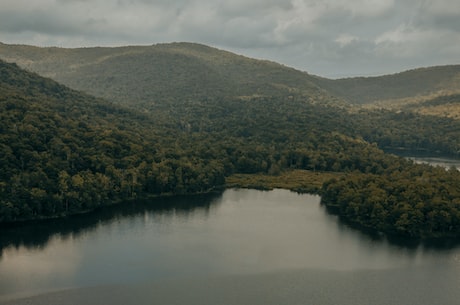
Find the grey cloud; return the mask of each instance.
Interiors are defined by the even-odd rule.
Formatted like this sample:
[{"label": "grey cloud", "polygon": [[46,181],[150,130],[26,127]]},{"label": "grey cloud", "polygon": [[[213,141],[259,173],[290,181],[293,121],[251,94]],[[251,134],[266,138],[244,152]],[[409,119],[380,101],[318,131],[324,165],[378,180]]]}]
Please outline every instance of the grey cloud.
[{"label": "grey cloud", "polygon": [[456,11],[449,12],[439,13],[432,13],[425,11],[421,10],[419,14],[414,19],[414,25],[421,28],[425,28],[447,30],[453,31],[457,32],[460,31],[460,12],[454,12]]},{"label": "grey cloud", "polygon": [[203,0],[39,0],[32,2],[25,0],[3,0],[0,4],[0,41],[11,43],[39,44],[67,46],[117,45],[124,44],[145,44],[174,41],[190,41],[208,44],[253,57],[269,59],[320,75],[378,74],[398,71],[408,68],[446,63],[458,63],[460,46],[460,9],[455,0],[421,1],[397,0],[235,0],[231,1]]},{"label": "grey cloud", "polygon": [[89,23],[89,20],[81,22],[83,24],[76,24],[67,18],[63,16],[54,15],[44,11],[37,11],[39,10],[23,15],[23,18],[19,19],[14,15],[7,13],[0,13],[0,26],[2,30],[14,33],[30,31],[52,35],[63,33],[70,35],[80,33],[85,29],[84,25]]}]

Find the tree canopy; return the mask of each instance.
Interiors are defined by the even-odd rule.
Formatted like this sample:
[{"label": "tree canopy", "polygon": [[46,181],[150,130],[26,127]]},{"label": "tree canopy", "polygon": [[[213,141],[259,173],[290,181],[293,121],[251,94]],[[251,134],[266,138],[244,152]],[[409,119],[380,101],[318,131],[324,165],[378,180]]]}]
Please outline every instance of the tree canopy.
[{"label": "tree canopy", "polygon": [[[422,116],[418,114],[377,110],[354,111],[317,90],[285,94],[240,96],[205,96],[193,98],[168,98],[139,107],[120,106],[70,89],[51,80],[20,69],[14,64],[0,63],[0,222],[5,222],[59,216],[82,212],[123,200],[170,194],[204,193],[223,188],[228,175],[261,173],[275,175],[293,169],[343,174],[319,187],[307,189],[322,193],[325,205],[339,207],[340,214],[354,222],[386,232],[418,237],[450,235],[458,237],[459,174],[455,170],[447,171],[414,164],[402,158],[384,153],[379,147],[402,147],[432,150],[454,154],[459,151],[458,134],[459,122],[451,119]],[[423,226],[412,225],[416,218]]]}]

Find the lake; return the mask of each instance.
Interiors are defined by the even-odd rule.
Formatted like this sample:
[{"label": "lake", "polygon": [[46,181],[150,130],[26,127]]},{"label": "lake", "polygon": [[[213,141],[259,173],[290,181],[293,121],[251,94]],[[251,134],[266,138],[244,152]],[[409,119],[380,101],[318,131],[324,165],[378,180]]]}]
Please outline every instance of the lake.
[{"label": "lake", "polygon": [[0,246],[0,304],[241,304],[418,304],[458,304],[460,297],[460,246],[455,244],[434,245],[392,240],[359,232],[341,223],[337,217],[327,213],[318,196],[297,194],[286,190],[263,191],[239,189],[231,189],[216,195],[156,199],[149,202],[133,202],[66,219],[42,222],[19,228],[1,229]]}]

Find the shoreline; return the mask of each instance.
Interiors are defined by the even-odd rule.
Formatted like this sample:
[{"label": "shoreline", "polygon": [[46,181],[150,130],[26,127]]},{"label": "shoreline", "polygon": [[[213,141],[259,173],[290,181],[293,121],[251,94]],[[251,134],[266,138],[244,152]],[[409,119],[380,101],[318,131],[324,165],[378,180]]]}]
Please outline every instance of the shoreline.
[{"label": "shoreline", "polygon": [[62,219],[90,213],[102,208],[123,204],[129,202],[166,198],[180,197],[185,196],[193,196],[208,195],[220,193],[229,188],[248,188],[262,190],[270,190],[276,188],[280,188],[302,193],[307,193],[318,194],[324,181],[334,177],[338,177],[341,173],[316,172],[304,170],[283,171],[280,175],[254,174],[236,174],[226,177],[226,181],[225,185],[215,187],[204,192],[184,194],[165,193],[161,194],[142,194],[135,198],[123,199],[115,199],[106,204],[102,204],[94,208],[68,213],[50,216],[43,216],[27,219],[21,219],[10,222],[0,222],[0,228],[18,227],[36,222],[43,222]]}]

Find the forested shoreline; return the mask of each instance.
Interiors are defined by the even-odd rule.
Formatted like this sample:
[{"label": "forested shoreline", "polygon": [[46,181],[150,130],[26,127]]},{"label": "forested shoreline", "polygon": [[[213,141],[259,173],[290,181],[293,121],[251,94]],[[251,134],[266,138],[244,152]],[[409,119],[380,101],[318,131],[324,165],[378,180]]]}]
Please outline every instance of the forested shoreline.
[{"label": "forested shoreline", "polygon": [[379,148],[386,145],[436,149],[446,153],[457,153],[460,144],[455,139],[460,122],[454,120],[383,111],[349,112],[342,104],[334,105],[317,91],[311,96],[296,94],[284,96],[221,97],[192,100],[173,100],[152,104],[144,111],[113,104],[70,89],[55,82],[20,69],[16,65],[0,62],[0,196],[0,223],[5,223],[70,215],[123,201],[156,196],[204,193],[224,189],[228,177],[243,174],[266,175],[281,179],[286,172],[297,170],[327,174],[329,178],[313,185],[304,185],[297,191],[312,191],[322,194],[324,204],[337,207],[340,214],[353,222],[385,232],[416,237],[458,236],[460,230],[458,205],[460,177],[456,171],[445,171],[417,164],[384,152]]},{"label": "forested shoreline", "polygon": [[321,193],[322,203],[328,207],[331,212],[339,215],[348,222],[378,232],[415,238],[438,238],[442,237],[459,238],[460,234],[460,180],[460,171],[454,168],[447,170],[441,167],[435,167],[424,164],[411,164],[405,167],[395,167],[387,169],[384,173],[379,175],[356,173],[349,173],[338,179],[332,179],[324,183]]}]

